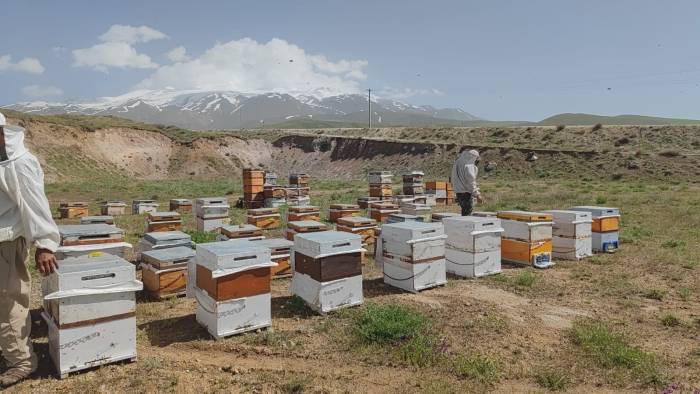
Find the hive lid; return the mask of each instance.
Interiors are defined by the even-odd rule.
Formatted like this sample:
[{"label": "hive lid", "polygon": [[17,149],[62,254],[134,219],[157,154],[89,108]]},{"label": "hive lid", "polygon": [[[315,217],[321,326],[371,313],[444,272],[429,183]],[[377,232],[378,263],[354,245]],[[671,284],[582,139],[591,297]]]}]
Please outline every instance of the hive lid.
[{"label": "hive lid", "polygon": [[182,246],[177,247],[151,250],[142,252],[142,256],[146,256],[152,260],[163,262],[170,262],[193,258],[195,255],[195,251],[190,248]]},{"label": "hive lid", "polygon": [[246,240],[258,246],[266,247],[270,249],[276,249],[291,248],[294,244],[293,242],[286,239],[280,238],[266,238],[268,239],[252,240]]},{"label": "hive lid", "polygon": [[177,212],[153,212],[148,214],[149,217],[153,219],[168,219],[172,218],[176,219],[180,218],[180,214]]},{"label": "hive lid", "polygon": [[192,200],[190,199],[171,199],[170,202],[175,203],[182,205],[190,205],[192,204]]},{"label": "hive lid", "polygon": [[288,208],[288,211],[294,213],[300,213],[315,212],[320,210],[321,209],[317,206],[305,205],[307,206],[292,206]]},{"label": "hive lid", "polygon": [[109,224],[109,221],[113,223],[114,219],[114,217],[113,216],[105,215],[98,215],[94,216],[85,216],[80,218],[80,223],[83,224],[95,224],[104,223]]},{"label": "hive lid", "polygon": [[147,203],[155,203],[156,201],[157,200],[149,199],[136,199],[132,201],[134,204]]},{"label": "hive lid", "polygon": [[450,217],[462,216],[458,213],[444,212],[442,213],[432,213],[431,217],[434,219],[442,219]]},{"label": "hive lid", "polygon": [[211,271],[213,277],[218,277],[245,270],[266,266],[271,266],[271,252],[268,248],[250,241],[244,242],[240,240],[230,240],[232,241],[217,242],[198,244],[196,250],[196,260],[197,264],[205,267]]},{"label": "hive lid", "polygon": [[331,204],[329,209],[342,210],[359,210],[359,206],[355,204]]},{"label": "hive lid", "polygon": [[247,232],[262,232],[262,229],[254,225],[248,224],[240,224],[236,225],[227,225],[221,226],[222,232],[234,233]]},{"label": "hive lid", "polygon": [[151,232],[144,234],[144,239],[149,242],[153,244],[157,244],[163,242],[183,240],[191,241],[191,237],[187,234],[183,232],[179,231],[169,231],[165,232]]},{"label": "hive lid", "polygon": [[351,216],[347,217],[343,217],[338,219],[338,223],[344,225],[353,227],[368,226],[373,226],[377,224],[376,220],[370,218],[357,216]]},{"label": "hive lid", "polygon": [[43,299],[56,299],[84,295],[109,293],[142,290],[142,284],[135,279],[135,266],[121,258],[113,255],[101,254],[90,255],[62,260],[55,272],[45,278],[45,286],[47,293]]},{"label": "hive lid", "polygon": [[247,212],[248,215],[255,216],[263,215],[278,214],[279,212],[279,208],[258,208],[256,209],[249,209]]},{"label": "hive lid", "polygon": [[496,214],[498,218],[503,219],[521,221],[535,222],[544,221],[542,222],[552,221],[552,215],[547,213],[541,212],[519,211],[500,211]]},{"label": "hive lid", "polygon": [[118,200],[111,200],[104,202],[103,205],[119,207],[120,206],[126,206],[126,202]]},{"label": "hive lid", "polygon": [[226,197],[206,197],[204,198],[197,198],[195,201],[196,205],[228,205],[228,201]]},{"label": "hive lid", "polygon": [[123,231],[115,226],[102,223],[98,223],[94,224],[63,225],[58,226],[60,234],[62,238],[80,236],[78,237],[93,236],[97,236],[117,234],[123,234]]},{"label": "hive lid", "polygon": [[304,229],[315,228],[327,229],[329,227],[324,223],[312,220],[305,220],[303,221],[294,221],[288,222],[288,227],[298,231],[303,231]]},{"label": "hive lid", "polygon": [[502,228],[500,219],[492,217],[460,216],[450,217],[444,218],[442,222],[445,227],[445,231],[450,235],[453,230],[463,229],[469,231],[471,235],[475,235],[487,233],[497,233],[504,232],[504,229]]},{"label": "hive lid", "polygon": [[578,206],[570,208],[570,210],[577,211],[584,211],[591,212],[592,216],[594,217],[618,216],[620,215],[619,208],[608,207],[592,206]]}]

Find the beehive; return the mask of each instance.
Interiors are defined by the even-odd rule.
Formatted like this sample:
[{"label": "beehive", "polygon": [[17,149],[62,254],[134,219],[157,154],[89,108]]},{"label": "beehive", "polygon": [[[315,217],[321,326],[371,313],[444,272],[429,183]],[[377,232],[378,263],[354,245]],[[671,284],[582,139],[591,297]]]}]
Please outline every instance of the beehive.
[{"label": "beehive", "polygon": [[288,197],[287,199],[287,203],[289,207],[298,207],[309,206],[311,201],[309,196],[301,196],[299,197]]},{"label": "beehive", "polygon": [[304,221],[294,221],[288,222],[288,228],[286,234],[287,240],[291,241],[295,241],[295,235],[301,233],[305,233],[326,231],[330,230],[326,224],[317,221],[309,220]]},{"label": "beehive", "polygon": [[420,217],[425,221],[430,221],[431,217],[432,209],[430,206],[424,204],[412,203],[409,203],[401,205],[401,211],[406,214],[413,215]]},{"label": "beehive", "polygon": [[155,250],[171,248],[183,246],[193,248],[194,244],[189,234],[187,234],[180,231],[173,231],[169,232],[160,232],[146,233],[139,243],[138,250],[139,248],[139,255],[136,260],[140,260],[140,253],[151,250]]},{"label": "beehive", "polygon": [[390,215],[395,214],[400,214],[401,212],[398,205],[392,203],[385,202],[381,203],[374,203],[370,204],[368,212],[370,217],[380,223],[384,222],[388,219]]},{"label": "beehive", "polygon": [[97,244],[116,243],[124,241],[124,231],[112,225],[102,224],[81,224],[79,225],[62,225],[58,226],[62,246],[88,245]]},{"label": "beehive", "polygon": [[325,313],[342,308],[362,304],[363,300],[362,277],[362,249],[360,236],[343,232],[328,231],[308,234],[300,234],[296,237],[293,249],[294,255],[294,269],[291,287],[292,293],[303,299],[309,307],[320,313]]},{"label": "beehive", "polygon": [[62,378],[75,371],[123,360],[134,360],[136,356],[136,311],[135,292],[142,289],[142,284],[135,279],[135,266],[122,259],[109,255],[88,256],[61,261],[55,272],[42,279],[42,291],[44,298],[44,311],[42,315],[48,326],[49,353],[59,374]]},{"label": "beehive", "polygon": [[195,210],[197,231],[215,231],[224,226],[230,224],[229,212],[230,206],[227,199],[223,197],[211,197],[207,198],[199,198],[195,200]]},{"label": "beehive", "polygon": [[592,219],[592,250],[596,252],[615,252],[619,247],[620,212],[618,208],[591,206],[576,206],[570,210],[587,212],[591,213]]},{"label": "beehive", "polygon": [[304,206],[289,206],[287,214],[287,222],[302,221],[320,221],[320,208],[317,206],[312,206],[306,205]]},{"label": "beehive", "polygon": [[113,216],[124,215],[126,212],[126,203],[122,201],[106,201],[101,206],[101,215],[106,215]]},{"label": "beehive", "polygon": [[264,238],[262,229],[254,225],[248,224],[243,224],[239,225],[230,225],[222,226],[220,229],[221,234],[230,239],[257,238],[257,239]]},{"label": "beehive", "polygon": [[308,187],[310,179],[309,175],[305,173],[298,173],[296,174],[290,174],[289,179],[290,186],[291,185],[296,185],[304,187]]},{"label": "beehive", "polygon": [[370,245],[375,243],[376,230],[378,229],[377,223],[374,219],[356,216],[351,216],[349,217],[343,217],[339,219],[336,228],[337,231],[352,233],[361,236],[363,245]]},{"label": "beehive", "polygon": [[89,204],[86,202],[64,202],[60,204],[59,209],[60,219],[71,219],[83,217],[89,215]]},{"label": "beehive", "polygon": [[360,212],[360,209],[358,205],[350,204],[331,204],[329,211],[329,220],[332,222],[337,223],[340,218],[352,216],[359,216]]},{"label": "beehive", "polygon": [[362,209],[366,209],[370,207],[368,206],[372,203],[380,202],[380,198],[376,197],[373,197],[369,196],[371,197],[362,197],[358,198],[357,203],[357,205]]},{"label": "beehive", "polygon": [[408,195],[420,195],[424,194],[425,189],[423,183],[424,173],[421,171],[413,171],[402,176],[403,184],[403,194]]},{"label": "beehive", "polygon": [[260,208],[258,209],[254,209],[248,210],[247,215],[247,223],[263,229],[273,229],[281,227],[281,216],[278,208]]},{"label": "beehive", "polygon": [[265,197],[264,195],[265,175],[265,171],[260,169],[244,169],[242,173],[243,179],[244,203],[245,207],[251,209],[260,208],[264,202]]},{"label": "beehive", "polygon": [[158,299],[162,299],[168,297],[181,295],[185,293],[187,285],[187,264],[195,255],[195,251],[188,247],[177,247],[143,252],[141,258],[142,278],[146,292],[152,297]]},{"label": "beehive", "polygon": [[159,205],[155,200],[149,199],[136,199],[138,200],[133,200],[132,205],[132,214],[137,215],[148,213],[157,212]]},{"label": "beehive", "polygon": [[80,218],[80,224],[105,224],[114,225],[114,217],[112,216],[107,215],[103,215],[101,216],[85,216]]},{"label": "beehive", "polygon": [[271,260],[278,265],[271,268],[272,277],[286,277],[292,274],[291,267],[291,249],[294,243],[285,239],[280,239],[274,238],[272,239],[258,239],[260,240],[249,239],[249,242],[253,242],[256,246],[269,248],[271,255]]},{"label": "beehive", "polygon": [[472,278],[501,273],[501,234],[504,230],[500,224],[500,220],[496,218],[485,218],[469,216],[444,217],[443,222],[447,236],[446,245],[446,269],[448,273],[452,273],[458,276]]},{"label": "beehive", "polygon": [[442,213],[432,213],[431,216],[431,221],[434,222],[442,222],[445,218],[452,217],[457,217],[461,216],[460,214],[456,213],[444,212],[440,212]]},{"label": "beehive", "polygon": [[146,232],[180,231],[182,228],[182,220],[180,214],[177,212],[154,212],[148,214]]},{"label": "beehive", "polygon": [[271,267],[275,265],[271,260],[271,255],[268,248],[257,246],[252,241],[245,245],[240,242],[233,241],[198,244],[195,259],[189,264],[196,269],[188,271],[195,275],[193,292],[197,301],[196,320],[205,327],[213,337],[218,339],[246,331],[256,330],[271,325],[271,297],[270,293]]},{"label": "beehive", "polygon": [[591,230],[592,218],[590,212],[578,211],[556,210],[550,210],[545,212],[553,215],[553,222],[552,255],[556,258],[571,260],[578,260],[592,255],[592,243]]},{"label": "beehive", "polygon": [[450,183],[445,181],[432,181],[426,183],[426,192],[427,194],[435,196],[436,203],[442,205],[449,205],[454,204],[455,194]]},{"label": "beehive", "polygon": [[191,213],[193,209],[193,205],[192,200],[188,199],[171,199],[169,203],[169,210],[172,212],[177,212],[181,214],[187,213]]},{"label": "beehive", "polygon": [[539,268],[544,268],[552,265],[552,215],[547,213],[539,212],[515,211],[500,211],[497,215],[504,230],[501,245],[501,251],[502,259],[511,263],[528,265],[532,265]]}]

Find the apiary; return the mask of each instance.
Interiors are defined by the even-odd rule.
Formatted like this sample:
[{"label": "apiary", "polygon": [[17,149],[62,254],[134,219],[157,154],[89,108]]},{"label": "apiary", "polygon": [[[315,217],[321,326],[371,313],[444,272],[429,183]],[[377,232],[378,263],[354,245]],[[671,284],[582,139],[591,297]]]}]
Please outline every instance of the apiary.
[{"label": "apiary", "polygon": [[462,216],[458,213],[443,212],[439,213],[432,213],[431,216],[431,222],[442,222],[444,218],[453,217],[457,217]]},{"label": "apiary", "polygon": [[89,204],[86,202],[62,202],[59,206],[59,214],[61,219],[71,219],[84,217],[89,215]]},{"label": "apiary", "polygon": [[102,244],[124,242],[124,231],[112,225],[102,224],[80,224],[78,225],[62,225],[58,226],[61,239],[61,246],[89,245],[94,244]]},{"label": "apiary", "polygon": [[423,218],[423,221],[430,221],[431,217],[432,209],[430,206],[423,204],[413,203],[401,204],[401,209],[402,213],[406,214],[413,215]]},{"label": "apiary", "polygon": [[299,234],[295,239],[293,250],[294,254],[293,273],[291,288],[291,292],[303,299],[310,308],[322,314],[342,308],[363,304],[362,269],[362,253],[361,236],[344,232],[330,231],[306,234]]},{"label": "apiary", "polygon": [[101,215],[108,215],[113,216],[124,215],[126,212],[126,203],[122,201],[106,201],[101,206]]},{"label": "apiary", "polygon": [[118,257],[109,255],[101,255],[94,257],[83,257],[64,260],[53,273],[43,278],[42,289],[44,301],[44,310],[42,315],[48,326],[49,354],[62,378],[73,372],[92,367],[124,360],[136,360],[136,311],[135,292],[141,290],[143,286],[135,277],[135,266]]},{"label": "apiary", "polygon": [[553,215],[553,227],[552,225],[553,236],[552,240],[553,246],[552,255],[556,258],[571,260],[578,260],[592,255],[592,217],[590,212],[580,211],[556,210],[549,210],[544,212]]},{"label": "apiary", "polygon": [[305,221],[307,220],[320,221],[320,208],[317,206],[304,205],[306,206],[289,206],[287,214],[287,222],[298,221]]},{"label": "apiary", "polygon": [[620,212],[618,208],[614,208],[593,206],[578,206],[570,209],[574,211],[579,211],[590,212],[592,217],[592,250],[595,252],[615,252],[619,247]]},{"label": "apiary", "polygon": [[187,285],[187,264],[195,255],[194,249],[182,246],[171,248],[147,251],[142,253],[141,258],[142,278],[145,290],[152,297],[156,299],[161,299],[172,296],[178,296],[185,293]]},{"label": "apiary", "polygon": [[296,234],[302,233],[319,232],[324,231],[328,231],[329,229],[327,225],[321,222],[310,220],[305,220],[303,221],[294,221],[288,222],[288,228],[286,234],[286,238],[290,241],[294,241]]},{"label": "apiary", "polygon": [[99,216],[85,216],[80,218],[80,224],[103,224],[114,225],[114,218],[113,216],[105,215],[101,215]]},{"label": "apiary", "polygon": [[242,224],[240,225],[230,225],[222,226],[220,230],[221,234],[228,239],[260,239],[264,238],[262,229],[254,225],[248,224]]},{"label": "apiary", "polygon": [[511,263],[529,265],[539,268],[544,268],[552,266],[552,215],[548,213],[519,211],[500,211],[497,215],[504,230],[501,243],[501,255],[503,260]]},{"label": "apiary", "polygon": [[362,245],[370,245],[375,243],[376,232],[378,228],[376,220],[370,218],[355,216],[350,216],[348,217],[343,217],[339,219],[336,228],[337,231],[352,233],[358,235],[362,238]]},{"label": "apiary", "polygon": [[340,218],[360,215],[360,208],[358,205],[350,204],[331,204],[329,210],[329,220],[332,222],[337,223]]},{"label": "apiary", "polygon": [[169,210],[172,212],[177,212],[181,214],[188,213],[192,213],[193,205],[192,200],[188,199],[171,199],[169,203]]},{"label": "apiary", "polygon": [[426,223],[411,221],[382,225],[381,234],[381,243],[384,283],[414,293],[446,283],[445,246],[444,226],[440,223]]},{"label": "apiary", "polygon": [[388,202],[383,202],[381,203],[374,203],[370,204],[368,211],[368,215],[373,219],[381,223],[385,222],[389,217],[391,215],[396,214],[400,214],[401,212],[398,205]]},{"label": "apiary", "polygon": [[212,197],[208,198],[199,198],[195,200],[195,210],[197,231],[213,231],[217,230],[223,226],[230,224],[229,211],[230,207],[226,198],[222,197]]},{"label": "apiary", "polygon": [[180,231],[182,228],[182,220],[180,214],[177,212],[154,212],[148,214],[147,221],[146,232]]},{"label": "apiary", "polygon": [[201,244],[197,245],[196,256],[190,266],[195,265],[194,295],[197,300],[196,319],[216,339],[248,331],[271,326],[271,296],[270,291],[271,267],[275,265],[271,260],[270,249],[257,245],[251,241],[245,244],[239,241],[230,241]]},{"label": "apiary", "polygon": [[443,222],[447,236],[445,248],[446,262],[446,268],[447,272],[463,277],[472,278],[501,273],[501,235],[504,231],[499,219],[469,216],[444,217]]},{"label": "apiary", "polygon": [[290,174],[289,179],[290,186],[291,185],[296,185],[304,187],[308,187],[310,179],[309,175],[305,173],[298,173],[296,174]]},{"label": "apiary", "polygon": [[159,205],[155,200],[149,199],[140,199],[136,200],[133,200],[132,205],[132,215],[139,215],[147,213],[157,212]]},{"label": "apiary", "polygon": [[247,215],[247,223],[263,229],[273,229],[281,227],[281,216],[278,208],[260,208],[258,209],[254,209],[248,210]]}]

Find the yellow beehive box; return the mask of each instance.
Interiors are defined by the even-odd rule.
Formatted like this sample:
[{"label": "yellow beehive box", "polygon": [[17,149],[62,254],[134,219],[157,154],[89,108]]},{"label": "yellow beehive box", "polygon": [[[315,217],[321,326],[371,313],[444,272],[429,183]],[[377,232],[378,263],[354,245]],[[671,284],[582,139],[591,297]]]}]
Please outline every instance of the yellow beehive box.
[{"label": "yellow beehive box", "polygon": [[501,256],[503,260],[514,263],[529,265],[535,265],[535,263],[547,263],[551,262],[552,246],[552,241],[548,240],[537,242],[527,242],[504,238],[501,241]]},{"label": "yellow beehive box", "polygon": [[550,222],[553,220],[553,216],[548,213],[537,212],[521,211],[499,211],[496,216],[501,219],[529,222]]}]

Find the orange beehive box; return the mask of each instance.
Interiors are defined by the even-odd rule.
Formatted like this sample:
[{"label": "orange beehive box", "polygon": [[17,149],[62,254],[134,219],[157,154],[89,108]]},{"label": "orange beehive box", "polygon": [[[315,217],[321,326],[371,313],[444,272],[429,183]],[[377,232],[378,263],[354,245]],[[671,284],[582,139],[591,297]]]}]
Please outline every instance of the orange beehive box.
[{"label": "orange beehive box", "polygon": [[247,223],[258,227],[262,229],[273,229],[281,227],[281,218],[280,214],[269,214],[271,215],[255,216],[247,215]]},{"label": "orange beehive box", "polygon": [[244,185],[243,188],[244,193],[251,194],[257,194],[264,193],[264,186],[262,185]]},{"label": "orange beehive box", "polygon": [[84,217],[89,215],[89,209],[86,207],[59,207],[60,219],[72,219],[77,218]]},{"label": "orange beehive box", "polygon": [[362,240],[362,243],[366,245],[370,244],[374,244],[375,240],[376,230],[376,226],[372,227],[362,227],[358,228],[354,227],[350,227],[343,225],[339,224],[335,227],[337,231],[352,233],[361,236]]},{"label": "orange beehive box", "polygon": [[431,182],[426,182],[426,189],[429,190],[448,190],[448,182],[442,181],[429,181]]},{"label": "orange beehive box", "polygon": [[552,245],[552,241],[550,240],[534,242],[530,243],[531,242],[520,241],[506,238],[502,238],[501,243],[501,251],[502,259],[511,262],[529,265],[533,263],[533,260],[539,255],[549,255],[549,261],[551,261]]},{"label": "orange beehive box", "polygon": [[217,301],[222,301],[247,297],[269,293],[270,291],[271,271],[269,267],[251,269],[228,275],[215,278],[212,277],[212,272],[204,266],[196,265],[196,284],[198,288],[206,291],[208,295]]},{"label": "orange beehive box", "polygon": [[272,275],[277,278],[284,277],[288,276],[292,274],[290,260],[290,256],[280,257],[274,257],[273,255],[272,260],[273,262],[277,263],[277,267],[272,267],[271,270]]},{"label": "orange beehive box", "polygon": [[551,222],[553,218],[552,214],[548,213],[537,212],[521,211],[499,211],[496,216],[500,219],[504,219],[525,222]]},{"label": "orange beehive box", "polygon": [[287,220],[288,222],[293,221],[300,221],[309,220],[320,221],[320,212],[316,211],[317,212],[310,212],[298,213],[288,212],[287,216]]},{"label": "orange beehive box", "polygon": [[592,229],[593,232],[605,232],[618,231],[620,228],[620,218],[617,216],[611,216],[607,217],[603,217],[593,218]]},{"label": "orange beehive box", "polygon": [[393,195],[393,190],[392,185],[386,184],[379,184],[377,185],[370,185],[369,190],[370,197],[388,197]]},{"label": "orange beehive box", "polygon": [[148,222],[147,227],[147,232],[159,232],[176,231],[180,231],[182,228],[182,220],[175,220],[177,221],[161,222]]},{"label": "orange beehive box", "polygon": [[350,204],[331,204],[329,211],[329,220],[332,222],[337,222],[340,218],[344,217],[353,216],[358,216],[360,213],[360,209],[358,205]]},{"label": "orange beehive box", "polygon": [[156,271],[148,267],[142,269],[142,277],[144,288],[149,295],[157,299],[162,299],[169,296],[174,296],[184,294],[187,284],[187,270],[186,266],[176,270],[161,272],[160,273]]}]

